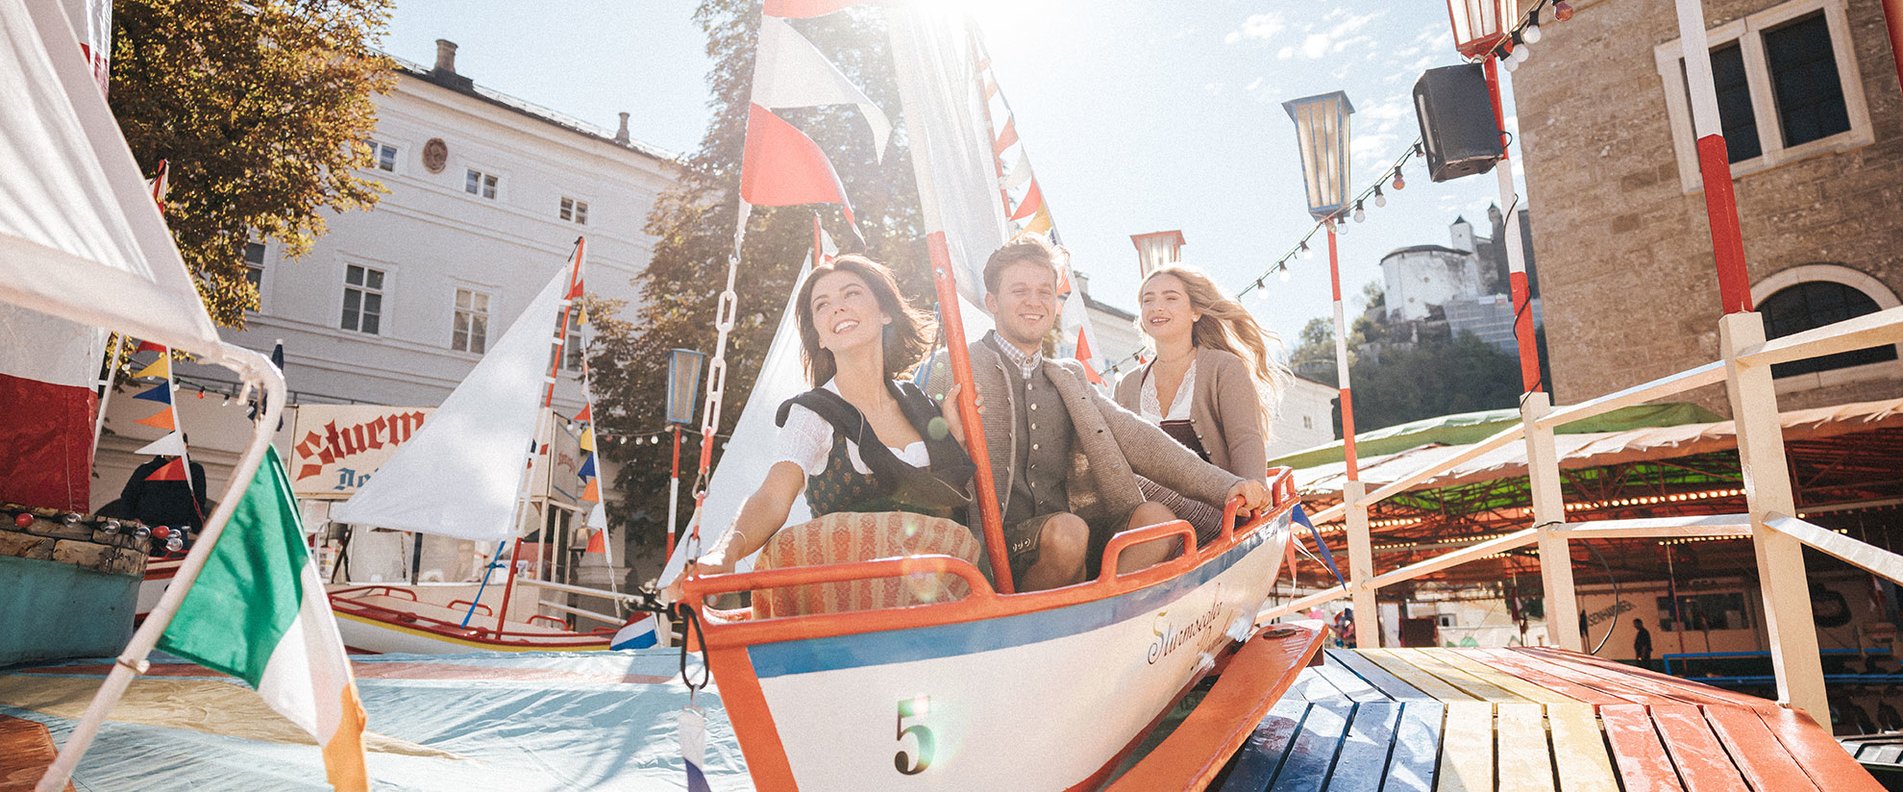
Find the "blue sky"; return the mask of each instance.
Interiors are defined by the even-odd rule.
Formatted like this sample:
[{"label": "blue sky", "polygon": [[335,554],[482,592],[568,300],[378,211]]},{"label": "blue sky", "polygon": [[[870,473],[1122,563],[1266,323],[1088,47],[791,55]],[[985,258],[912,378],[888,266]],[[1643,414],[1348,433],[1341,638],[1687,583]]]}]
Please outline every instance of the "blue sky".
[{"label": "blue sky", "polygon": [[[1208,271],[1233,292],[1252,282],[1308,229],[1292,124],[1280,105],[1285,100],[1340,88],[1356,106],[1353,148],[1356,187],[1368,185],[1418,134],[1408,92],[1423,69],[1457,62],[1442,2],[1325,2],[1282,0],[965,0],[982,27],[998,77],[1060,231],[1098,299],[1132,308],[1136,283],[1134,233],[1178,228],[1186,235],[1185,260]],[[399,0],[385,47],[395,55],[428,65],[438,37],[459,42],[459,71],[487,86],[610,127],[618,110],[631,112],[634,137],[674,151],[694,148],[707,119],[704,40],[692,20],[692,0],[583,1],[530,4],[500,0]],[[1457,214],[1481,224],[1496,193],[1492,175],[1433,185],[1417,159],[1407,170],[1406,187],[1340,237],[1345,294],[1358,294],[1363,283],[1379,278],[1379,257],[1398,246],[1447,242],[1447,226]],[[1265,324],[1290,340],[1308,319],[1329,313],[1325,253],[1297,262],[1289,282],[1272,278],[1245,302]]]}]

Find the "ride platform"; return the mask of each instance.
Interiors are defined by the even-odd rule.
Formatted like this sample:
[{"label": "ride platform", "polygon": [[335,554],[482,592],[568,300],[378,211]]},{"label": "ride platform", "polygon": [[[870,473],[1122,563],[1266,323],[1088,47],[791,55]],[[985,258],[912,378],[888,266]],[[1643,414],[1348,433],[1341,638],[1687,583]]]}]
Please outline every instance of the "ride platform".
[{"label": "ride platform", "polygon": [[1491,649],[1429,649],[1325,650],[1322,664],[1308,668],[1251,733],[1218,788],[1227,792],[1348,792],[1493,792],[1500,789],[1575,792],[1746,790],[1879,790],[1884,789],[1830,734],[1807,717],[1768,701],[1582,654],[1547,648]]}]

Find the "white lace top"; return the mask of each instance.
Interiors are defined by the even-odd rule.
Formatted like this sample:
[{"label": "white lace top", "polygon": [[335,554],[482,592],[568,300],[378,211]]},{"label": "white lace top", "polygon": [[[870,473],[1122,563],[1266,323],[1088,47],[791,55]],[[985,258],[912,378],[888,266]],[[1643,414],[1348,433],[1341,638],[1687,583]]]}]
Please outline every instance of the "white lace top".
[{"label": "white lace top", "polygon": [[1161,423],[1165,421],[1190,420],[1191,414],[1191,404],[1196,382],[1196,362],[1193,357],[1167,411],[1162,406],[1158,395],[1156,378],[1146,374],[1142,382],[1140,394],[1140,415],[1152,423]]},{"label": "white lace top", "polygon": [[[777,447],[773,462],[789,461],[799,466],[809,478],[825,471],[833,444],[834,428],[817,413],[801,405],[795,404],[789,410],[785,425],[778,430]],[[890,448],[895,456],[904,463],[920,468],[929,467],[930,459],[926,443],[922,439],[902,448]],[[857,444],[850,439],[846,441],[848,455],[856,472],[867,476],[872,473],[860,457]],[[836,384],[830,380],[821,387],[839,395]]]}]

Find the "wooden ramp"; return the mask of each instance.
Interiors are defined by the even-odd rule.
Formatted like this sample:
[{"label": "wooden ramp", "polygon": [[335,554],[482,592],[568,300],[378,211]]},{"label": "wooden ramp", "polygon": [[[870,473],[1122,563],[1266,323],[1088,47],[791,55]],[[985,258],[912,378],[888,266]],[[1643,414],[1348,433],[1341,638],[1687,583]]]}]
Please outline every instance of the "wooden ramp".
[{"label": "wooden ramp", "polygon": [[1323,664],[1306,670],[1245,742],[1218,788],[1229,792],[1861,792],[1884,789],[1854,758],[1810,719],[1767,701],[1581,654],[1546,648],[1456,649],[1326,650]]},{"label": "wooden ramp", "polygon": [[[40,777],[56,756],[56,750],[45,726],[35,721],[0,715],[0,792],[27,792],[35,787]],[[70,791],[73,786],[69,783],[65,788]]]}]

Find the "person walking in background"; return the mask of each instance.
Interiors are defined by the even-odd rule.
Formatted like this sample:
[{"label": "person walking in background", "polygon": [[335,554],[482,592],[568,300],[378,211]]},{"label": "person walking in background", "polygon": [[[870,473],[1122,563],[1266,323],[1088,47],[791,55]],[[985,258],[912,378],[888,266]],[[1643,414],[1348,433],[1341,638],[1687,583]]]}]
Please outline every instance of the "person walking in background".
[{"label": "person walking in background", "polygon": [[[1123,376],[1115,386],[1116,403],[1150,421],[1209,463],[1249,480],[1266,476],[1266,447],[1271,434],[1270,418],[1292,374],[1269,351],[1280,340],[1262,328],[1248,311],[1200,271],[1176,264],[1155,269],[1141,284],[1139,330],[1149,337],[1155,358]],[[1221,533],[1221,505],[1191,500],[1143,478],[1139,483],[1146,498],[1161,503],[1196,527],[1198,543],[1206,543]]]},{"label": "person walking in background", "polygon": [[1652,639],[1649,631],[1644,624],[1642,619],[1634,618],[1633,623],[1636,632],[1633,643],[1634,654],[1640,666],[1649,668],[1653,649]]}]

